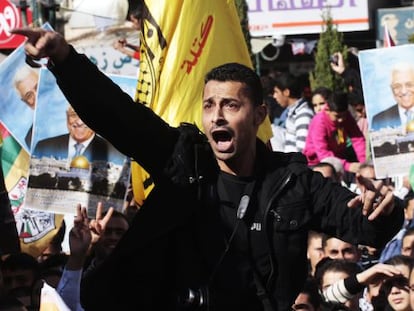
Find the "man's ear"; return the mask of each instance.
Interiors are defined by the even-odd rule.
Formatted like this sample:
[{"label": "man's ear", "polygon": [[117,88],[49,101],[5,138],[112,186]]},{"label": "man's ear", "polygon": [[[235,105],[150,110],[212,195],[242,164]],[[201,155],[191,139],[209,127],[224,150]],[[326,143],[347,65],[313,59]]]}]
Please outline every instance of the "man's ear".
[{"label": "man's ear", "polygon": [[254,120],[256,125],[260,125],[265,119],[267,117],[268,113],[267,105],[265,104],[261,104],[255,108],[255,120]]},{"label": "man's ear", "polygon": [[290,90],[287,88],[282,91],[283,96],[288,97],[289,99],[290,95]]}]

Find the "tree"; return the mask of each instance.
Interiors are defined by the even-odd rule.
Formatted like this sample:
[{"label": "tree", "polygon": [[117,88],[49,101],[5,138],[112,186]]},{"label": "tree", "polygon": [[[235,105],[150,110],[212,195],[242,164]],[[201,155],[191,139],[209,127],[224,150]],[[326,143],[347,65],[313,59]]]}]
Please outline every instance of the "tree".
[{"label": "tree", "polygon": [[249,53],[253,66],[254,68],[255,66],[255,57],[252,53],[251,43],[250,38],[251,40],[250,32],[248,26],[248,6],[246,2],[246,0],[235,0],[235,4],[238,14],[239,17],[242,30],[247,46]]},{"label": "tree", "polygon": [[321,86],[327,87],[333,90],[344,90],[344,86],[343,79],[336,74],[330,67],[330,56],[336,52],[341,52],[344,58],[345,65],[347,62],[347,46],[343,44],[343,34],[337,31],[337,26],[333,24],[331,13],[329,8],[322,13],[323,24],[316,50],[315,59],[315,66],[313,72],[310,72],[309,78],[311,89],[314,89]]}]

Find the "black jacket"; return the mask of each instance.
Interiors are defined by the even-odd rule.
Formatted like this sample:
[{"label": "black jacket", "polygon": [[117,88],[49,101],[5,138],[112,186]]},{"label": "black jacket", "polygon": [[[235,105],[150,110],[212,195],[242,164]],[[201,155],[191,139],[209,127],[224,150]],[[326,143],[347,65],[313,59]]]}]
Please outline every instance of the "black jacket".
[{"label": "black jacket", "polygon": [[[135,102],[83,56],[72,51],[65,63],[51,68],[62,91],[85,123],[108,140],[120,151],[136,160],[151,174],[156,186],[134,220],[130,228],[106,262],[83,282],[82,302],[87,310],[106,310],[117,309],[140,310],[175,310],[176,295],[188,288],[200,289],[208,283],[212,307],[208,310],[253,310],[248,304],[252,293],[238,288],[238,272],[229,260],[232,256],[224,259],[222,265],[217,265],[225,249],[224,236],[217,194],[218,167],[204,135],[195,131],[193,127],[184,126],[185,131],[171,127],[146,107]],[[254,262],[254,268],[277,303],[277,310],[289,310],[307,274],[306,246],[308,230],[322,231],[347,241],[380,247],[385,244],[401,227],[403,219],[403,209],[398,203],[391,216],[370,222],[363,216],[359,208],[349,209],[346,204],[355,194],[311,171],[307,166],[304,156],[299,153],[286,154],[270,151],[258,140],[255,200],[249,207],[249,215],[241,226],[245,228],[250,247],[248,258],[243,262]],[[230,254],[237,255],[239,243],[236,239]],[[213,281],[209,282],[213,270],[218,270]],[[224,277],[233,273],[235,279]]]}]

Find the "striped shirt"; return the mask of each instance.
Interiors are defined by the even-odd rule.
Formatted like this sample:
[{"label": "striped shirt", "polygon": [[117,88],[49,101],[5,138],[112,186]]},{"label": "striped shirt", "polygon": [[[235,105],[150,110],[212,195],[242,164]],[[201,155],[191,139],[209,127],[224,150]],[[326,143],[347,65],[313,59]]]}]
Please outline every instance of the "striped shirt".
[{"label": "striped shirt", "polygon": [[314,111],[302,97],[293,105],[287,108],[288,109],[288,113],[286,121],[285,147],[284,150],[286,152],[302,152],[305,146],[306,138],[308,133],[308,129],[310,122],[314,115]]}]

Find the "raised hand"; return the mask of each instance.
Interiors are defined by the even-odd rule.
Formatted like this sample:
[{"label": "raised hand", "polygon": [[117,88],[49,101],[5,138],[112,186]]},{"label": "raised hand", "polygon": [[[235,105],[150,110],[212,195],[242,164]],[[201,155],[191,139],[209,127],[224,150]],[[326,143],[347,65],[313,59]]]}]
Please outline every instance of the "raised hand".
[{"label": "raised hand", "polygon": [[11,33],[28,37],[24,47],[27,56],[33,59],[38,60],[45,57],[49,57],[53,62],[58,63],[63,61],[68,55],[70,51],[70,48],[63,36],[56,32],[43,29],[39,28],[18,28],[11,30]]},{"label": "raised hand", "polygon": [[358,182],[363,186],[362,193],[349,201],[348,203],[348,207],[353,208],[360,206],[362,203],[362,211],[363,215],[368,215],[368,219],[372,220],[381,215],[387,215],[391,214],[394,208],[394,198],[392,190],[388,185],[384,185],[383,181],[376,181],[357,175],[356,177]]},{"label": "raised hand", "polygon": [[113,211],[113,207],[110,207],[107,212],[105,216],[106,217],[102,217],[103,211],[103,205],[100,201],[97,205],[96,214],[95,219],[90,220],[89,226],[91,230],[92,235],[92,239],[91,243],[93,244],[97,242],[104,231],[108,222],[112,215]]},{"label": "raised hand", "polygon": [[331,65],[332,70],[339,74],[342,74],[345,70],[345,65],[342,53],[340,52],[335,52],[333,55],[337,57],[338,61],[336,62],[338,63],[330,62],[330,67]]},{"label": "raised hand", "polygon": [[67,267],[70,270],[76,270],[81,269],[88,252],[92,244],[97,242],[104,231],[107,224],[113,212],[113,207],[109,208],[107,214],[102,218],[103,205],[100,201],[97,206],[95,219],[89,220],[87,214],[87,207],[81,207],[80,203],[77,206],[77,214],[74,221],[74,225],[70,232],[69,236],[70,256],[68,260]]},{"label": "raised hand", "polygon": [[87,253],[92,237],[89,226],[89,221],[87,215],[87,210],[84,206],[83,209],[79,203],[77,206],[77,214],[74,221],[74,225],[69,235],[69,242],[71,254],[78,254],[82,255]]},{"label": "raised hand", "polygon": [[396,267],[392,265],[382,263],[378,263],[365,270],[361,272],[356,275],[357,281],[361,284],[366,285],[371,284],[375,284],[386,279],[402,275],[401,271]]},{"label": "raised hand", "polygon": [[78,270],[82,268],[90,246],[92,237],[91,232],[89,225],[89,221],[87,215],[87,210],[84,206],[83,209],[79,203],[77,206],[77,214],[74,220],[74,225],[69,234],[69,238],[70,254],[67,264],[67,268],[70,270]]}]

